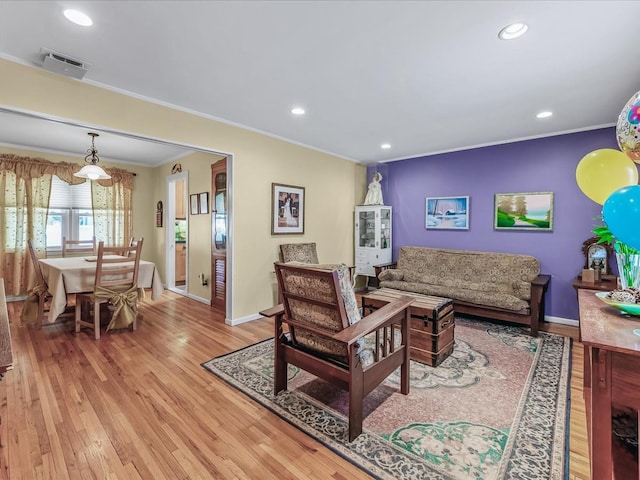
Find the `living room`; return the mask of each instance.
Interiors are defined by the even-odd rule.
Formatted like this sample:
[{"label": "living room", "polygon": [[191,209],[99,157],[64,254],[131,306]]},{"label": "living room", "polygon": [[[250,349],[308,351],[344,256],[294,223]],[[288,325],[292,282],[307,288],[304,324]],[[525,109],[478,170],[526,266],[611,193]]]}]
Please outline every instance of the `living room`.
[{"label": "living room", "polygon": [[[230,157],[231,210],[229,295],[225,316],[211,314],[203,303],[169,294],[158,303],[148,302],[148,316],[172,323],[169,315],[181,316],[195,323],[185,331],[173,325],[170,332],[150,330],[159,336],[152,346],[170,357],[176,353],[169,349],[163,350],[162,342],[192,342],[184,350],[198,355],[197,363],[272,335],[272,326],[257,313],[277,303],[278,295],[273,266],[280,243],[310,241],[316,242],[320,259],[354,264],[354,207],[362,202],[373,172],[381,172],[385,204],[393,206],[393,248],[396,253],[401,245],[413,245],[528,254],[540,259],[542,272],[552,276],[547,295],[547,320],[577,328],[579,315],[576,295],[571,283],[584,267],[582,243],[590,237],[602,207],[582,194],[575,181],[575,169],[583,156],[597,149],[617,147],[614,124],[623,102],[639,87],[630,79],[629,88],[611,100],[609,121],[574,131],[561,131],[502,142],[470,143],[470,148],[426,155],[416,154],[391,161],[354,162],[348,155],[334,154],[255,129],[248,129],[216,118],[125,93],[97,82],[71,80],[5,56],[0,59],[0,104],[6,112],[38,114],[43,120],[58,119],[193,147]],[[227,408],[211,422],[214,430],[230,416],[235,424],[222,429],[228,437],[234,428],[243,430],[242,438],[231,443],[236,448],[249,441],[263,446],[284,464],[293,463],[289,476],[325,478],[332,475],[365,479],[360,470],[344,465],[327,450],[316,450],[316,445],[295,429],[260,411],[243,397],[216,390],[210,397],[193,400],[199,410],[212,403],[236,402],[241,414]],[[166,177],[170,174],[171,164],[153,168],[130,164],[125,167],[136,174],[133,208],[136,237],[145,237],[144,255],[165,274],[165,236],[155,223],[157,201],[166,202]],[[553,229],[549,231],[501,231],[494,228],[495,194],[553,191]],[[285,237],[270,234],[273,183],[305,187],[305,234]],[[469,229],[433,230],[425,227],[425,197],[469,196]],[[206,302],[210,292],[196,277],[209,262],[212,229],[207,215],[190,218],[189,242],[193,253],[189,258],[190,294]],[[41,333],[20,333],[20,356],[28,352],[52,360],[69,348],[85,347],[93,358],[72,357],[79,364],[86,361],[98,365],[109,358],[88,342],[69,346],[55,326],[56,339],[47,339],[47,328]],[[197,158],[181,162],[184,170],[189,172],[189,193],[210,191],[211,162]],[[43,413],[43,423],[75,422],[67,412]],[[242,474],[230,467],[219,477],[243,476],[255,479],[261,472],[248,464]],[[43,448],[41,471],[45,477],[59,459],[50,458],[47,448]],[[208,386],[189,369],[188,379],[199,385],[193,395],[206,395]],[[41,152],[2,145],[0,152],[44,156]],[[285,442],[290,452],[275,452],[277,442],[261,444],[263,434]],[[16,382],[15,388],[34,389],[25,395],[33,403],[38,396],[38,385]],[[19,393],[14,392],[8,403],[10,415],[18,412]],[[50,352],[30,350],[31,341],[42,341]],[[38,362],[30,362],[23,375],[38,375]],[[131,346],[123,335],[117,335],[116,348],[126,349]],[[222,463],[233,453],[224,448],[216,454]],[[269,475],[275,476],[281,464],[268,466]],[[306,469],[301,463],[312,461],[318,472]],[[429,136],[429,132],[416,128],[414,136]],[[63,381],[63,370],[48,374]],[[52,155],[54,161],[70,161],[67,157]],[[173,376],[149,382],[177,381]],[[180,388],[189,390],[188,381],[182,381]],[[76,424],[76,430],[83,430],[90,421],[86,424]],[[239,419],[233,415],[244,415],[254,421]],[[183,362],[196,358],[178,355]],[[257,446],[249,456],[260,456]],[[195,339],[200,328],[204,339]],[[20,366],[9,375],[18,376]],[[175,443],[189,443],[185,437]],[[163,396],[159,389],[151,395]],[[179,362],[170,360],[173,369]]]}]

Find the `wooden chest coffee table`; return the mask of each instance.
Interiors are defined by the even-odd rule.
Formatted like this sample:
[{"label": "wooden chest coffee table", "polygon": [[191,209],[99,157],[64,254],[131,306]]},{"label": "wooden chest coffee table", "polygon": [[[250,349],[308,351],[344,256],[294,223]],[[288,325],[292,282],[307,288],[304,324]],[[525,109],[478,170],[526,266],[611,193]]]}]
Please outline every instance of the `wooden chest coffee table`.
[{"label": "wooden chest coffee table", "polygon": [[368,314],[393,300],[405,295],[416,298],[410,309],[410,355],[411,359],[434,367],[438,365],[452,353],[454,346],[454,316],[453,301],[448,298],[424,295],[390,289],[384,288],[363,295],[362,300],[363,315]]}]

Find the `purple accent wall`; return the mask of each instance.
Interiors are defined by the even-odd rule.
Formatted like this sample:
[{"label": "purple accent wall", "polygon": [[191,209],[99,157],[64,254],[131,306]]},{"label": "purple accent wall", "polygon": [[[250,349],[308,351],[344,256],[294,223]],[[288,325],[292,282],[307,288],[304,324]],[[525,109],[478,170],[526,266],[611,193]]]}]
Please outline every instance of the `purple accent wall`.
[{"label": "purple accent wall", "polygon": [[[581,248],[584,241],[593,236],[591,229],[598,223],[593,218],[600,215],[602,207],[585,196],[578,187],[575,178],[575,170],[580,160],[589,152],[603,148],[617,148],[614,127],[590,131],[392,162],[376,168],[383,173],[383,194],[385,204],[393,206],[393,258],[396,259],[400,246],[410,245],[497,252],[528,254],[537,257],[541,264],[541,272],[552,276],[546,300],[546,315],[571,319],[579,319],[576,293],[570,284],[584,266],[584,258]],[[554,219],[552,232],[493,230],[494,193],[538,192],[554,191]],[[425,197],[469,195],[470,230],[425,230]],[[376,167],[369,167],[367,174],[369,180]],[[615,259],[611,261],[615,270]]]}]

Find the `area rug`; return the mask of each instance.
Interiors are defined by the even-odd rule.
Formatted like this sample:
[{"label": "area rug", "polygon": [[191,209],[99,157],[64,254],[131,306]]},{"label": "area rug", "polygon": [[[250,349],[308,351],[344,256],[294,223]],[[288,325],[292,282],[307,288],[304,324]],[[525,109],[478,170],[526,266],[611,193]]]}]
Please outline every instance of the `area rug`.
[{"label": "area rug", "polygon": [[347,442],[347,423],[348,398],[345,392],[297,368],[289,366],[288,390],[273,396],[273,339],[268,340],[202,363],[205,368],[376,478],[383,479],[434,479],[456,480],[479,479],[563,479],[568,477],[567,461],[571,347],[571,339],[541,332],[538,338],[529,337],[527,329],[456,318],[454,352],[436,369],[411,361],[411,393],[406,396],[399,393],[399,369],[365,399],[363,433],[352,442]]}]

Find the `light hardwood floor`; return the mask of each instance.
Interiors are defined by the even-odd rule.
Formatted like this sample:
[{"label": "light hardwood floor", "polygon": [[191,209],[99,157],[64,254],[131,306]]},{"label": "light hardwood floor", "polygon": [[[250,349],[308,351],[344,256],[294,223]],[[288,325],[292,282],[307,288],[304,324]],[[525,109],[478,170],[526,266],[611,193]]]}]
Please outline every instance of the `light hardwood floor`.
[{"label": "light hardwood floor", "polygon": [[[201,362],[272,336],[272,322],[266,318],[230,328],[208,306],[166,291],[159,300],[142,303],[138,330],[105,334],[96,342],[89,331],[73,334],[69,325],[46,326],[41,329],[27,329],[19,325],[20,302],[9,303],[15,366],[0,384],[0,412],[1,418],[0,479],[22,480],[101,479],[367,479],[366,474],[203,369]],[[573,350],[570,457],[571,479],[589,479],[584,403],[582,399],[582,349],[576,341]],[[577,337],[577,328],[544,324],[549,331]]]}]

